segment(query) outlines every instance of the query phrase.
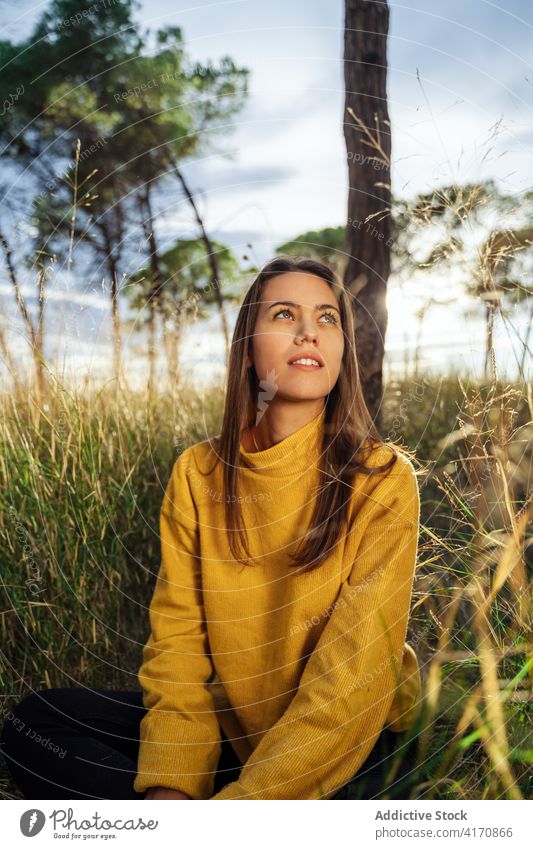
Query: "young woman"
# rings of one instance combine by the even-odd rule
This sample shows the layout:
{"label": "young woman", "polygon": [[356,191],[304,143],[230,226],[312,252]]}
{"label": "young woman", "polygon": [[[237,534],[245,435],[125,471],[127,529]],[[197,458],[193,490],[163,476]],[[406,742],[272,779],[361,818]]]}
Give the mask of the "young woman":
{"label": "young woman", "polygon": [[87,691],[75,688],[44,689],[18,704],[14,717],[66,751],[63,757],[33,743],[6,720],[2,741],[12,775],[29,798],[270,799],[371,798],[385,790],[394,797],[407,770],[395,768],[386,789],[382,786],[394,755],[407,740],[419,713],[420,675],[416,656],[406,639],[419,532],[419,494],[414,468],[407,452],[380,439],[363,400],[357,367],[353,318],[348,295],[329,267],[313,260],[277,257],[264,267],[248,291],[238,314],[232,345],[221,435],[190,446],[176,459],[159,516],[162,560],[150,608],[151,630],[139,672],[140,691]]}

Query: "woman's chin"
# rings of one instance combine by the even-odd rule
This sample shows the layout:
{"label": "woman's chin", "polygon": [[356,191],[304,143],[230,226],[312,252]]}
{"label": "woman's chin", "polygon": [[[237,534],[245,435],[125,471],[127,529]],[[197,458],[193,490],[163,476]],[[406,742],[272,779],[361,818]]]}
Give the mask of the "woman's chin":
{"label": "woman's chin", "polygon": [[279,386],[275,396],[280,400],[284,400],[292,402],[317,402],[324,399],[328,393],[329,389],[320,387],[300,386],[291,386],[283,387]]}

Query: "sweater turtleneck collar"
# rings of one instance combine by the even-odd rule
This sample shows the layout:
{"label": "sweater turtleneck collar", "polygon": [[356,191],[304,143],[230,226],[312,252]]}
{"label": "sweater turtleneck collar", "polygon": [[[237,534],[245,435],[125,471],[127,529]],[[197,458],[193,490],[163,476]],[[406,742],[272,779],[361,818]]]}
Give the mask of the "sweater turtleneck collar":
{"label": "sweater turtleneck collar", "polygon": [[318,459],[324,431],[326,404],[320,413],[307,423],[279,442],[268,448],[260,451],[245,451],[241,443],[240,449],[241,463],[241,469],[246,472],[248,467],[256,472],[275,477],[301,474],[314,465]]}

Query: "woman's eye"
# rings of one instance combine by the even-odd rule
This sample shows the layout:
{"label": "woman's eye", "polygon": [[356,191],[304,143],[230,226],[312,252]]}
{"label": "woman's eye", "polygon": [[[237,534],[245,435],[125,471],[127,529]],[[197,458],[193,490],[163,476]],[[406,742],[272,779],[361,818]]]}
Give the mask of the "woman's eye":
{"label": "woman's eye", "polygon": [[[325,323],[329,324],[330,323],[337,324],[338,322],[336,315],[332,313],[327,312],[322,314],[321,318],[327,316],[332,319],[332,322],[326,321]],[[277,316],[285,314],[294,315],[290,309],[286,308],[275,313],[274,318],[277,318]]]}

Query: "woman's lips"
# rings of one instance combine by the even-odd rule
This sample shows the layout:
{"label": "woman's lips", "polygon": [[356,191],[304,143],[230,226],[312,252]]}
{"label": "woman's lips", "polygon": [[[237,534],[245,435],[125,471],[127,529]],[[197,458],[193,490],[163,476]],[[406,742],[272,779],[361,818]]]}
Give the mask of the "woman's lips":
{"label": "woman's lips", "polygon": [[290,363],[288,364],[292,367],[296,367],[300,369],[310,371],[314,371],[318,370],[322,368],[323,367],[319,365],[315,365],[296,363]]}

